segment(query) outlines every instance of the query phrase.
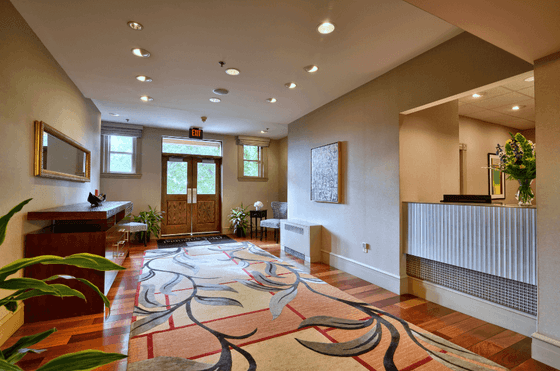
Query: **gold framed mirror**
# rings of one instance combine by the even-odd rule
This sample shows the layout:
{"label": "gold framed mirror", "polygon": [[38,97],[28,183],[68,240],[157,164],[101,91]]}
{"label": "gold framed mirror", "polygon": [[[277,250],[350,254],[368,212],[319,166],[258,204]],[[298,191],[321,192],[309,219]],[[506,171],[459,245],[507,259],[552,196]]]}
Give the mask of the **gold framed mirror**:
{"label": "gold framed mirror", "polygon": [[34,121],[35,131],[34,176],[43,177],[54,179],[60,179],[81,182],[90,182],[91,162],[91,152],[77,142],[61,132],[41,121]]}

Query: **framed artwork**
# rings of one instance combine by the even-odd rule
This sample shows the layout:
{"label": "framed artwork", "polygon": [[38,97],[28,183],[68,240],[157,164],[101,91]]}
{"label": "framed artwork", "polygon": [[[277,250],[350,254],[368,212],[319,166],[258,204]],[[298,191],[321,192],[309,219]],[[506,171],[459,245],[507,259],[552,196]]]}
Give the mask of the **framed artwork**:
{"label": "framed artwork", "polygon": [[491,168],[499,166],[500,162],[499,156],[493,153],[488,153],[488,179],[489,193],[492,199],[505,199],[505,188],[506,184],[505,179],[505,173],[493,169]]}
{"label": "framed artwork", "polygon": [[311,200],[317,202],[340,203],[340,178],[341,174],[340,167],[340,142],[336,142],[311,149]]}

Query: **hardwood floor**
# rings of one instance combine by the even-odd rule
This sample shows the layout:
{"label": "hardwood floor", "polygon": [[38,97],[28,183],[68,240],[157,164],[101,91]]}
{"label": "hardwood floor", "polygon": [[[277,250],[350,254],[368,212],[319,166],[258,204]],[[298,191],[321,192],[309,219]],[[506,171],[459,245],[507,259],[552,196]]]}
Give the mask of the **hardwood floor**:
{"label": "hardwood floor", "polygon": [[[308,268],[312,274],[359,299],[400,317],[424,329],[484,356],[514,371],[541,370],[551,371],[556,370],[530,358],[532,339],[409,294],[397,295],[352,275],[321,263],[314,263]],[[158,248],[153,240],[147,247],[136,245],[131,246],[129,257],[123,262],[127,270],[119,273],[108,296],[111,301],[111,315],[106,318],[101,314],[24,325],[3,345],[2,349],[10,346],[23,336],[29,335],[55,327],[59,330],[34,348],[48,349],[45,353],[28,355],[17,364],[25,370],[34,370],[51,359],[66,353],[87,349],[97,349],[109,352],[128,353],[129,332],[137,284],[137,279],[141,265],[144,250]],[[280,247],[269,237],[269,241],[260,241],[256,239],[236,239],[242,241],[249,241],[277,256],[281,256]],[[126,359],[97,369],[126,371]],[[289,256],[282,256],[284,260],[290,259],[296,263],[303,264],[302,260]]]}

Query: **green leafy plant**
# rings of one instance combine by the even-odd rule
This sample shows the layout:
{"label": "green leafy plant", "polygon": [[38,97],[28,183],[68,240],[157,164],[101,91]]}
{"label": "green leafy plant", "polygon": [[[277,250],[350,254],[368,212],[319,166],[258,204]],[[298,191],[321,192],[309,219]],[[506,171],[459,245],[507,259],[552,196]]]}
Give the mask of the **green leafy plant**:
{"label": "green leafy plant", "polygon": [[[0,300],[0,306],[14,313],[17,309],[19,301],[39,296],[48,295],[63,297],[75,296],[86,300],[85,296],[79,291],[62,284],[49,282],[59,278],[78,280],[91,288],[102,298],[106,308],[110,309],[110,304],[108,299],[97,287],[87,280],[67,275],[55,275],[42,280],[31,278],[7,278],[22,269],[37,264],[52,264],[67,265],[104,271],[126,269],[100,256],[87,253],[81,253],[63,257],[49,255],[20,259],[0,268],[0,288],[14,292]],[[86,350],[64,355],[54,359],[37,369],[37,371],[52,371],[56,370],[75,371],[91,370],[95,368],[128,357],[117,353],[107,353],[96,350]],[[53,329],[41,333],[20,338],[14,345],[0,352],[0,370],[15,371],[23,371],[15,363],[19,361],[28,353],[40,353],[44,351],[29,348],[50,336],[57,329]],[[10,219],[26,205],[32,199],[28,199],[20,203],[0,219],[0,245],[4,242],[8,223]]]}
{"label": "green leafy plant", "polygon": [[248,226],[247,217],[249,215],[248,211],[248,207],[243,207],[242,202],[240,207],[233,208],[228,216],[230,224],[230,229],[239,236],[241,237],[246,235],[246,231]]}
{"label": "green leafy plant", "polygon": [[152,209],[149,205],[149,211],[144,211],[140,212],[138,216],[133,216],[133,221],[141,223],[147,224],[147,231],[137,232],[136,236],[139,241],[149,241],[152,234],[157,238],[161,229],[161,222],[163,218],[163,211],[159,212],[158,213],[157,208]]}

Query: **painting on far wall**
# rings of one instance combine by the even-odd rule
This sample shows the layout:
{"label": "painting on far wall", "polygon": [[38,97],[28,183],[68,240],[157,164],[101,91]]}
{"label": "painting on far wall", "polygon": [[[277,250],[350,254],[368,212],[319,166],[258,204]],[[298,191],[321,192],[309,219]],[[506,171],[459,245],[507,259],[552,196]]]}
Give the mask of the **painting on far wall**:
{"label": "painting on far wall", "polygon": [[488,175],[489,193],[492,199],[505,199],[505,173],[491,169],[498,167],[500,163],[500,159],[499,156],[493,153],[488,153]]}
{"label": "painting on far wall", "polygon": [[340,142],[336,142],[311,149],[311,200],[316,202],[339,203],[340,199]]}

